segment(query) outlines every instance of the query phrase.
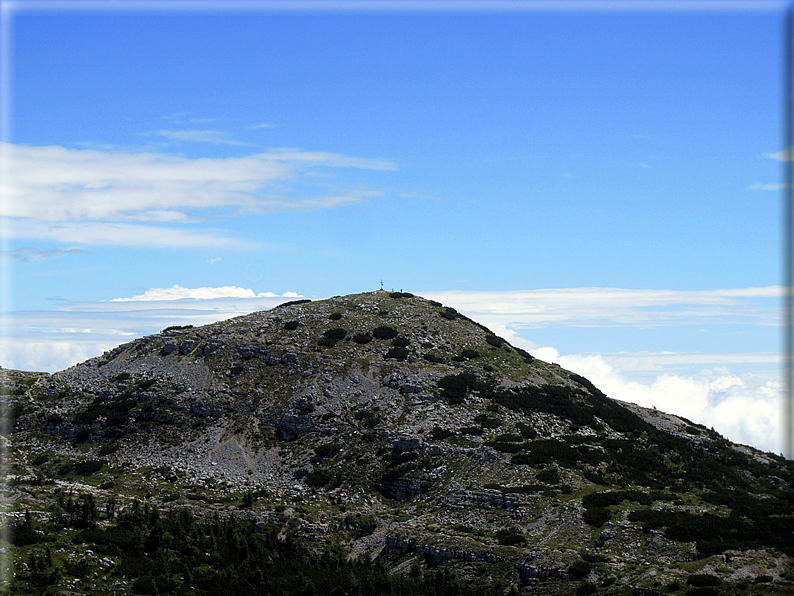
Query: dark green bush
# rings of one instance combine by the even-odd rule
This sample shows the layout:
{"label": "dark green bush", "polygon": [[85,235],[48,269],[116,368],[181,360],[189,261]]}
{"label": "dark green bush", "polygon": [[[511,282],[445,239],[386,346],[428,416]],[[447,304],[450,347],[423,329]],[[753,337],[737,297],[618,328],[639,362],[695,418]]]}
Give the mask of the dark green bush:
{"label": "dark green bush", "polygon": [[404,360],[409,356],[409,352],[406,348],[402,347],[393,347],[386,353],[385,358],[390,359]]}
{"label": "dark green bush", "polygon": [[502,425],[502,421],[500,419],[491,417],[485,414],[479,414],[474,418],[474,422],[478,424],[484,428],[494,429],[498,428]]}
{"label": "dark green bush", "polygon": [[585,510],[583,516],[584,521],[588,524],[595,527],[599,527],[611,519],[611,514],[610,510],[604,507],[591,507],[586,509]]}
{"label": "dark green bush", "polygon": [[405,292],[392,292],[388,295],[392,298],[411,298],[415,296],[411,293]]}
{"label": "dark green bush", "polygon": [[286,330],[292,330],[296,329],[299,325],[299,321],[295,320],[291,321],[289,321],[284,323],[283,328]]}
{"label": "dark green bush", "polygon": [[454,320],[456,319],[458,314],[456,310],[455,309],[450,307],[446,307],[441,313],[441,316],[446,319],[450,320]]}
{"label": "dark green bush", "polygon": [[343,315],[339,312],[333,312],[329,317],[329,319],[335,321],[341,319]]}
{"label": "dark green bush", "polygon": [[338,340],[341,340],[345,338],[347,334],[347,330],[343,328],[334,328],[325,331],[322,337],[326,337]]}
{"label": "dark green bush", "polygon": [[315,455],[315,459],[319,460],[336,455],[342,448],[341,444],[335,442],[331,443],[320,445],[314,449]]}
{"label": "dark green bush", "polygon": [[461,354],[464,358],[469,359],[475,359],[479,357],[481,355],[476,350],[470,349],[464,349]]}
{"label": "dark green bush", "polygon": [[469,435],[481,436],[483,433],[483,429],[480,427],[462,427],[460,429],[461,433]]}
{"label": "dark green bush", "polygon": [[696,587],[715,586],[721,585],[722,581],[720,577],[710,574],[696,574],[688,576],[687,581],[688,585]]}
{"label": "dark green bush", "polygon": [[569,573],[580,579],[586,578],[594,566],[590,563],[583,560],[579,560],[571,564],[568,568],[568,573]]}
{"label": "dark green bush", "polygon": [[348,514],[345,518],[344,522],[346,526],[350,528],[356,538],[361,538],[369,535],[373,533],[377,527],[377,522],[371,515],[359,514]]}
{"label": "dark green bush", "polygon": [[446,362],[442,358],[435,354],[431,352],[425,352],[427,353],[423,354],[423,358],[429,362],[434,363],[442,363]]}
{"label": "dark green bush", "polygon": [[548,484],[555,484],[559,483],[560,479],[560,475],[558,469],[554,467],[550,467],[540,471],[537,475],[537,479],[541,482]]}
{"label": "dark green bush", "polygon": [[75,469],[76,473],[86,476],[91,475],[100,470],[106,462],[105,460],[100,460],[89,460],[77,462],[75,464]]}
{"label": "dark green bush", "polygon": [[395,338],[398,334],[397,330],[389,326],[379,326],[373,330],[372,334],[376,339],[380,339],[382,340]]}
{"label": "dark green bush", "polygon": [[353,336],[353,340],[358,344],[366,344],[372,341],[373,339],[372,335],[367,332],[363,333],[359,333]]}
{"label": "dark green bush", "polygon": [[432,437],[437,440],[442,440],[454,435],[454,433],[448,429],[438,426],[434,426],[431,432]]}
{"label": "dark green bush", "polygon": [[524,536],[520,532],[512,528],[510,529],[501,529],[496,532],[496,537],[501,545],[506,546],[524,543],[526,540]]}
{"label": "dark green bush", "polygon": [[714,587],[692,587],[687,590],[686,596],[722,596],[721,591]]}
{"label": "dark green bush", "polygon": [[391,344],[396,347],[406,347],[410,345],[410,341],[406,338],[402,337],[397,337],[392,340]]}
{"label": "dark green bush", "polygon": [[488,335],[486,338],[486,342],[490,345],[499,348],[507,341],[495,335]]}
{"label": "dark green bush", "polygon": [[274,309],[294,305],[304,304],[312,301],[309,299],[302,299],[300,300],[290,301],[282,303],[274,307]]}

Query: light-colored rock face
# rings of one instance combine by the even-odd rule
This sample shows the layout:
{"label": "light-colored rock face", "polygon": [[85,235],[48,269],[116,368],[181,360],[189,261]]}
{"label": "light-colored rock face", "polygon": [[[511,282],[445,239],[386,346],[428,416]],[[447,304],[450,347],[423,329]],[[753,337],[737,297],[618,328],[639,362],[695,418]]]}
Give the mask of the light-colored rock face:
{"label": "light-colored rock face", "polygon": [[[643,527],[628,515],[634,510],[728,515],[727,505],[702,499],[704,490],[740,488],[773,500],[776,491],[790,489],[791,471],[772,457],[726,443],[719,435],[671,415],[609,400],[584,378],[530,357],[454,311],[421,298],[378,292],[285,306],[198,328],[176,328],[126,344],[56,375],[19,376],[17,431],[11,438],[25,461],[21,469],[57,475],[59,482],[71,482],[67,463],[94,458],[107,463],[102,472],[90,476],[97,494],[146,495],[164,507],[188,506],[197,511],[226,510],[249,492],[256,495],[256,506],[233,511],[264,524],[283,523],[283,532],[322,543],[340,539],[352,551],[399,562],[418,552],[436,564],[456,564],[476,578],[481,565],[514,561],[513,576],[528,586],[552,578],[571,583],[570,565],[585,551],[599,561],[597,577],[619,576],[624,585],[654,585],[642,568],[647,560],[669,581],[676,575],[675,560],[691,556],[695,546],[666,537],[664,527]],[[598,507],[587,500],[590,493],[625,490],[628,497],[608,506],[605,521],[595,522]],[[348,518],[351,512],[368,518],[367,533]],[[736,472],[745,463],[730,454],[755,462],[755,469]]]}

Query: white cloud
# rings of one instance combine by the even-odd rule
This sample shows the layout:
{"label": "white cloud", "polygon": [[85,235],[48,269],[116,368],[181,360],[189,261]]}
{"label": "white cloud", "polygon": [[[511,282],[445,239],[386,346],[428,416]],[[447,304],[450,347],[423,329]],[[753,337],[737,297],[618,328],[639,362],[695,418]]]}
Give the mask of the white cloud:
{"label": "white cloud", "polygon": [[784,189],[786,185],[779,183],[771,183],[765,184],[759,183],[755,183],[755,184],[748,186],[748,190],[765,190],[778,191]]}
{"label": "white cloud", "polygon": [[774,153],[763,153],[763,156],[767,158],[775,159],[779,161],[794,161],[794,147],[788,147],[790,148]]}
{"label": "white cloud", "polygon": [[[382,193],[344,184],[330,192],[333,180],[320,173],[322,168],[393,170],[397,166],[386,160],[360,158],[325,152],[308,152],[295,149],[277,149],[251,156],[228,158],[189,158],[159,153],[131,153],[118,150],[74,149],[57,146],[41,147],[0,143],[0,193],[4,198],[1,215],[13,219],[14,237],[47,238],[62,242],[83,242],[133,246],[148,245],[142,238],[151,234],[139,224],[190,224],[220,217],[281,211],[325,209],[357,203]],[[230,246],[238,242],[213,233],[188,231],[182,228],[164,227],[153,233],[154,246]],[[182,131],[197,140],[202,136],[194,133],[218,131]],[[155,243],[158,235],[167,239],[159,244]],[[202,138],[207,143],[212,137],[208,133]],[[44,221],[57,225],[46,227]]]}
{"label": "white cloud", "polygon": [[240,145],[244,144],[229,137],[227,132],[216,130],[159,130],[146,133],[143,135],[155,135],[164,137],[172,140],[196,143],[226,144],[233,145]]}
{"label": "white cloud", "polygon": [[[253,290],[234,286],[189,288],[185,288],[175,284],[172,288],[152,288],[140,295],[128,298],[116,298],[109,301],[114,302],[166,301],[187,299],[206,300],[221,298],[269,298],[278,297],[276,293],[266,292],[257,294]],[[282,297],[297,297],[300,295],[293,292],[286,292]]]}
{"label": "white cloud", "polygon": [[494,292],[465,290],[422,293],[422,295],[452,306],[488,326],[505,330],[509,327],[526,328],[552,323],[573,326],[643,326],[656,327],[665,325],[725,320],[729,318],[734,322],[750,322],[755,324],[776,325],[780,323],[779,300],[784,289],[778,286],[694,291],[608,288],[543,289]]}
{"label": "white cloud", "polygon": [[222,258],[218,257],[216,258],[214,258],[208,259],[208,262],[212,265],[222,262]]}
{"label": "white cloud", "polygon": [[77,249],[68,249],[64,250],[54,249],[41,249],[30,247],[23,247],[13,250],[0,250],[0,259],[16,262],[31,262],[45,260],[69,255],[82,254],[89,254],[88,251]]}
{"label": "white cloud", "polygon": [[263,248],[263,243],[240,240],[213,233],[206,233],[177,228],[161,227],[123,223],[87,222],[55,222],[49,223],[26,219],[11,219],[6,221],[4,232],[8,238],[35,239],[74,244],[113,245],[132,247],[161,248],[196,248],[201,247],[244,249]]}
{"label": "white cloud", "polygon": [[594,354],[584,355],[579,354],[561,355],[552,348],[534,349],[534,354],[545,361],[548,355],[563,367],[584,376],[610,397],[682,416],[696,422],[713,428],[734,442],[748,444],[763,450],[779,453],[782,448],[782,430],[779,425],[782,408],[782,384],[777,375],[734,374],[726,367],[720,366],[704,369],[695,374],[685,375],[662,372],[649,382],[642,382],[632,379],[627,372],[618,368],[606,357]]}

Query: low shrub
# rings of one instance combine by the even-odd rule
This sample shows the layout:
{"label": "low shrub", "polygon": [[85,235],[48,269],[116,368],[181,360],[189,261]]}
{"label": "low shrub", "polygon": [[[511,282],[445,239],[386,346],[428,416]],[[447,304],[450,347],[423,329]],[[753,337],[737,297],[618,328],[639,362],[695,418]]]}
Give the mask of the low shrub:
{"label": "low shrub", "polygon": [[367,332],[363,333],[359,333],[353,336],[353,340],[358,344],[366,344],[372,341],[373,339],[372,335]]}
{"label": "low shrub", "polygon": [[448,429],[438,426],[434,426],[431,432],[432,437],[438,440],[442,440],[454,435],[454,433]]}
{"label": "low shrub", "polygon": [[461,433],[469,435],[481,436],[484,433],[483,428],[474,426],[476,427],[464,427],[460,428]]}
{"label": "low shrub", "polygon": [[406,348],[402,347],[393,347],[386,353],[385,358],[390,359],[404,360],[409,356],[409,352]]}
{"label": "low shrub", "polygon": [[106,462],[104,460],[100,460],[89,460],[77,462],[75,463],[74,468],[76,473],[86,476],[91,475],[100,470]]}
{"label": "low shrub", "polygon": [[583,560],[579,560],[571,564],[568,568],[568,573],[573,575],[577,578],[582,579],[588,576],[593,567],[592,564]]}
{"label": "low shrub", "polygon": [[558,469],[554,467],[550,467],[543,470],[537,473],[537,479],[541,482],[548,484],[555,484],[559,483],[560,479],[560,475]]}
{"label": "low shrub", "polygon": [[500,544],[501,545],[506,546],[524,543],[526,539],[519,531],[512,529],[504,529],[496,531],[496,537]]}
{"label": "low shrub", "polygon": [[410,341],[406,338],[402,337],[397,337],[392,340],[391,344],[396,347],[406,347],[410,345]]}
{"label": "low shrub", "polygon": [[329,317],[329,319],[335,321],[341,319],[343,315],[339,312],[333,312]]}
{"label": "low shrub", "polygon": [[470,349],[464,349],[461,354],[464,358],[469,359],[475,359],[479,357],[481,355],[476,350]]}
{"label": "low shrub", "polygon": [[458,314],[456,310],[455,309],[450,307],[446,307],[441,313],[442,317],[448,320],[452,320],[456,319]]}
{"label": "low shrub", "polygon": [[392,292],[388,295],[392,298],[411,298],[415,296],[411,293],[405,292]]}
{"label": "low shrub", "polygon": [[283,328],[286,330],[292,330],[296,329],[299,325],[299,321],[295,320],[291,321],[289,321],[284,323]]}
{"label": "low shrub", "polygon": [[423,358],[429,362],[434,363],[444,363],[445,361],[439,356],[434,353],[430,352],[425,352],[427,353],[423,354]]}
{"label": "low shrub", "polygon": [[397,330],[389,326],[379,326],[373,330],[372,334],[376,339],[380,339],[382,340],[395,338],[398,334]]}
{"label": "low shrub", "polygon": [[490,335],[486,337],[486,342],[490,345],[499,348],[507,341],[495,335]]}
{"label": "low shrub", "polygon": [[324,331],[323,337],[333,338],[334,339],[341,340],[345,338],[347,334],[347,330],[343,328],[334,328]]}
{"label": "low shrub", "polygon": [[502,424],[501,420],[489,416],[484,414],[480,414],[474,418],[474,422],[478,424],[484,428],[494,429],[499,428]]}
{"label": "low shrub", "polygon": [[715,586],[721,585],[722,581],[720,577],[710,574],[698,574],[694,575],[690,575],[687,579],[688,585],[696,587]]}
{"label": "low shrub", "polygon": [[589,525],[596,527],[600,527],[611,518],[611,514],[610,510],[604,507],[593,507],[585,509],[583,516],[584,521]]}

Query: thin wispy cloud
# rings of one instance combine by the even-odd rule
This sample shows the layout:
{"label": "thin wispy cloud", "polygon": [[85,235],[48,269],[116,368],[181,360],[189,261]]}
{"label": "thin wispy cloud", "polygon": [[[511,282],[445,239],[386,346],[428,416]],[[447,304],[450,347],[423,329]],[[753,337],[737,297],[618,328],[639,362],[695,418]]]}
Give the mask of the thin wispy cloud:
{"label": "thin wispy cloud", "polygon": [[765,190],[776,191],[783,190],[787,185],[780,183],[769,183],[765,184],[761,183],[757,183],[746,187],[750,190]]}
{"label": "thin wispy cloud", "polygon": [[794,147],[790,147],[781,151],[773,153],[762,153],[763,157],[774,159],[781,161],[794,161]]}
{"label": "thin wispy cloud", "polygon": [[216,130],[159,130],[141,134],[145,136],[160,136],[171,140],[183,142],[235,145],[242,145],[246,144],[230,137],[227,132]]}
{"label": "thin wispy cloud", "polygon": [[263,122],[263,123],[256,124],[251,126],[252,129],[266,129],[273,128],[277,127],[277,125],[272,123]]}
{"label": "thin wispy cloud", "polygon": [[428,292],[421,295],[455,306],[459,310],[488,325],[487,320],[504,329],[513,324],[517,329],[552,324],[587,327],[594,326],[637,326],[656,327],[665,325],[716,322],[727,319],[766,325],[780,324],[778,299],[782,296],[783,288],[779,286],[770,287],[695,291],[627,289],[619,288],[590,288],[546,289],[496,292],[480,291],[458,291]]}
{"label": "thin wispy cloud", "polygon": [[84,254],[89,254],[88,251],[80,249],[67,249],[63,250],[57,249],[41,249],[30,247],[22,247],[14,250],[0,250],[0,259],[6,260],[11,262],[26,263],[39,261],[66,256]]}
{"label": "thin wispy cloud", "polygon": [[184,229],[108,222],[43,222],[25,219],[11,220],[4,230],[9,238],[44,240],[69,244],[96,245],[112,245],[129,247],[152,248],[223,248],[239,250],[250,249],[260,249],[266,246],[261,242],[243,240],[218,233],[196,231]]}
{"label": "thin wispy cloud", "polygon": [[[6,199],[3,206],[4,215],[13,219],[11,235],[20,238],[48,238],[61,242],[139,246],[153,242],[152,246],[239,246],[252,244],[224,237],[216,232],[188,230],[182,227],[147,229],[139,224],[190,224],[212,219],[278,211],[328,209],[356,203],[381,195],[379,191],[357,187],[327,191],[336,181],[325,169],[395,170],[397,166],[386,160],[361,158],[325,152],[308,152],[297,149],[278,149],[249,156],[232,158],[189,158],[153,152],[137,153],[91,149],[72,149],[59,146],[41,147],[5,144],[1,147],[7,157],[2,164],[0,191]],[[141,236],[154,232],[146,241]]]}

